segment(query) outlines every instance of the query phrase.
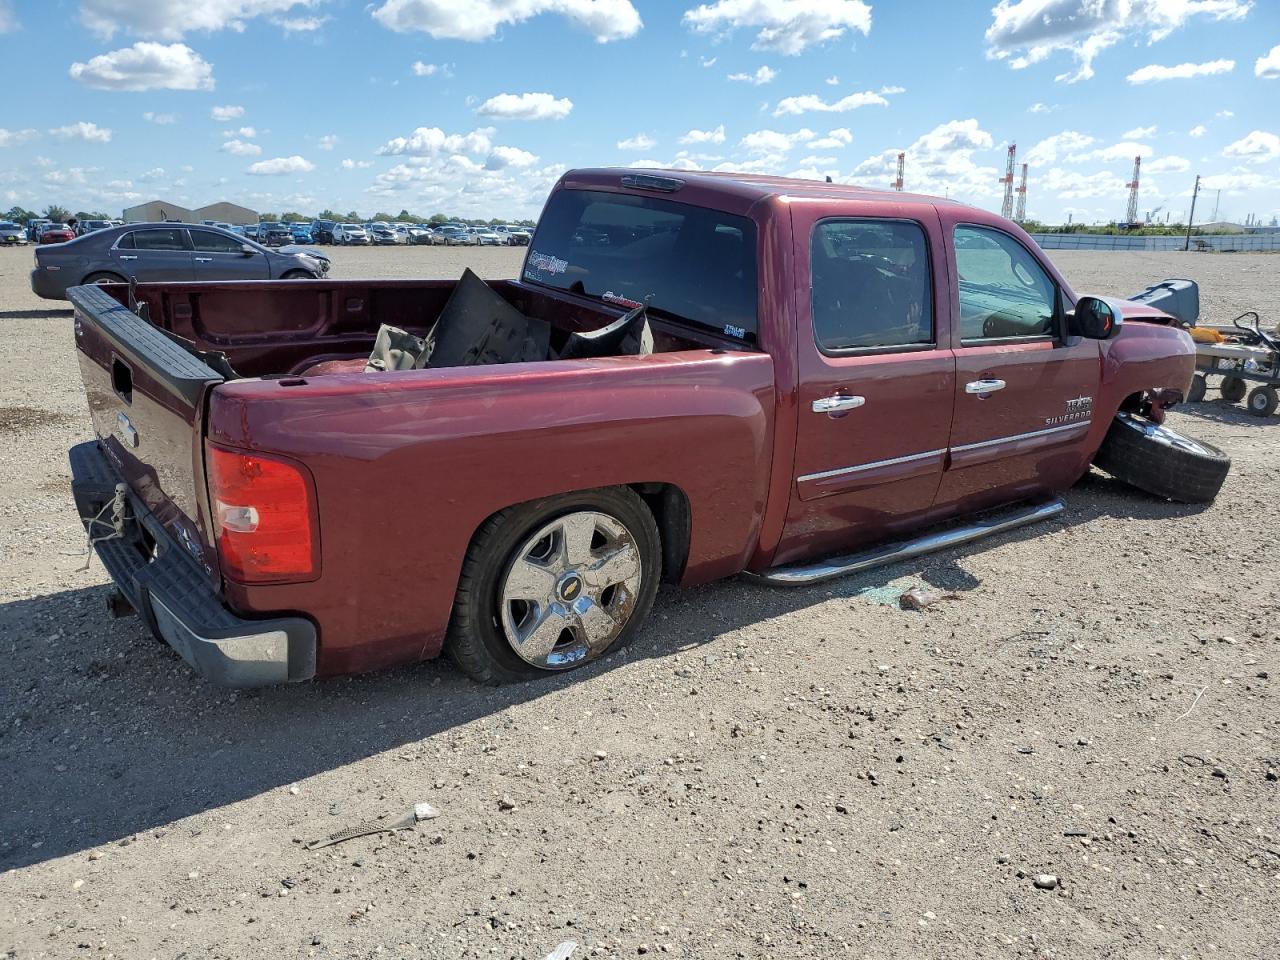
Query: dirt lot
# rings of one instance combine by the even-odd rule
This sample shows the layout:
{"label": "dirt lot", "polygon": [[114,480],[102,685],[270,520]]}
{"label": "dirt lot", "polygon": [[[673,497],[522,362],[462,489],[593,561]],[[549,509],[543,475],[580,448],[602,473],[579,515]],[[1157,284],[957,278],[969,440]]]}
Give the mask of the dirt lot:
{"label": "dirt lot", "polygon": [[[211,688],[131,620],[107,621],[102,567],[81,572],[83,540],[67,492],[66,448],[89,435],[66,310],[33,298],[25,284],[30,252],[0,253],[0,871],[0,950],[14,957],[537,958],[567,939],[583,944],[575,957],[1256,958],[1280,956],[1280,715],[1276,687],[1280,600],[1273,549],[1280,540],[1280,416],[1263,423],[1211,397],[1172,416],[1178,427],[1229,450],[1236,463],[1223,495],[1208,509],[1161,504],[1094,473],[1071,492],[1063,518],[968,548],[811,589],[783,593],[736,581],[660,596],[653,619],[630,650],[573,675],[494,691],[474,686],[442,662],[372,676],[237,694]],[[1201,281],[1207,315],[1216,319],[1253,305],[1280,319],[1280,259],[1271,256],[1058,253],[1078,288],[1124,294],[1165,275]],[[464,262],[493,277],[515,273],[519,250],[337,250],[335,275],[456,275]],[[426,800],[442,812],[416,829],[306,852],[300,842]],[[899,611],[896,594],[922,580],[958,594],[920,614]],[[1059,878],[1052,891],[1032,885],[1040,873]]]}

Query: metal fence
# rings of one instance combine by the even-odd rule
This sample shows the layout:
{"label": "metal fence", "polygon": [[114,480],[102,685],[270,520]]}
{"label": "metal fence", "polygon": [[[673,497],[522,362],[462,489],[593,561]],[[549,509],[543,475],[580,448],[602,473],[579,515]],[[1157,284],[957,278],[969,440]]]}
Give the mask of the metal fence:
{"label": "metal fence", "polygon": [[[1165,236],[1135,236],[1074,233],[1037,233],[1031,235],[1041,248],[1047,250],[1075,249],[1092,250],[1157,251],[1182,250],[1186,242],[1185,237]],[[1280,251],[1280,234],[1224,234],[1219,235],[1192,236],[1190,250],[1195,251],[1233,252],[1242,251]]]}

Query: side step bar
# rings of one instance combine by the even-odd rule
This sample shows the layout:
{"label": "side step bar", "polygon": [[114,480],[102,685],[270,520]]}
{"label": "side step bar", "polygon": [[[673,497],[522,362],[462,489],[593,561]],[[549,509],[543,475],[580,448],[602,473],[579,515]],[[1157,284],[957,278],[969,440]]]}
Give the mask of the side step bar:
{"label": "side step bar", "polygon": [[743,575],[755,581],[775,586],[806,586],[964,544],[1057,516],[1065,509],[1063,501],[1058,499],[1047,503],[1022,508],[973,523],[844,557],[833,558],[812,564],[781,567],[759,573],[748,572]]}

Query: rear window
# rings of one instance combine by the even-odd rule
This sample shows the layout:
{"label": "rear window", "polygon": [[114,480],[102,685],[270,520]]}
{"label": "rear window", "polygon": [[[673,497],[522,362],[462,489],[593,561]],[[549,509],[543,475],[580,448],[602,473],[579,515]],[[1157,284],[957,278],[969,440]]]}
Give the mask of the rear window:
{"label": "rear window", "polygon": [[655,315],[712,329],[754,343],[757,331],[756,229],[751,219],[659,198],[576,190],[560,190],[550,198],[526,260],[523,276],[527,280],[623,306],[646,302]]}

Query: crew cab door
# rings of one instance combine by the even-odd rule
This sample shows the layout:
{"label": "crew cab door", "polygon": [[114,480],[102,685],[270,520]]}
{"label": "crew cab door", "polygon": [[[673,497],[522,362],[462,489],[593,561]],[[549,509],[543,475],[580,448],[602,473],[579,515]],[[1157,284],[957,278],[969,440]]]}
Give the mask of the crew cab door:
{"label": "crew cab door", "polygon": [[192,229],[190,233],[193,248],[194,275],[196,280],[261,280],[270,279],[270,271],[266,254],[260,251],[245,253],[243,248],[248,245],[239,239],[211,231]]}
{"label": "crew cab door", "polygon": [[810,207],[800,200],[792,204],[798,355],[798,416],[792,497],[775,564],[856,547],[913,527],[932,505],[941,479],[951,424],[955,384],[954,361],[945,336],[950,324],[946,260],[935,210],[920,204],[894,204],[879,216],[833,216],[830,201]]}
{"label": "crew cab door", "polygon": [[186,229],[181,227],[148,227],[126,233],[119,238],[111,252],[111,258],[122,275],[137,279],[141,282],[192,281],[194,277],[193,260]]}
{"label": "crew cab door", "polygon": [[1013,235],[991,225],[963,222],[956,212],[942,210],[954,287],[951,298],[957,312],[952,344],[956,358],[955,405],[948,464],[937,502],[964,511],[1062,491],[1077,480],[1087,460],[1085,447],[1096,389],[1100,381],[1100,343],[1066,336],[1066,296],[1036,254]]}

